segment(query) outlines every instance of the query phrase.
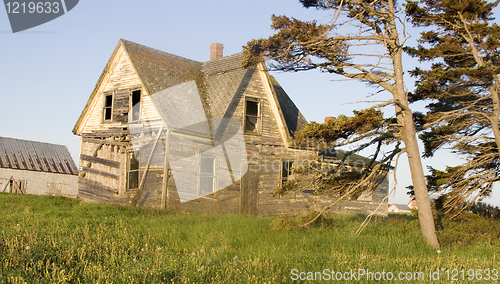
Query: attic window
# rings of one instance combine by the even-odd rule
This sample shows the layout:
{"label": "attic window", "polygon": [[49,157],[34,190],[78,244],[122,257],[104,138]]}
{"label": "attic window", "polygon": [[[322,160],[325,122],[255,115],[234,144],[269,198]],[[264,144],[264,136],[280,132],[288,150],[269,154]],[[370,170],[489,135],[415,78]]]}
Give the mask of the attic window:
{"label": "attic window", "polygon": [[109,94],[104,96],[104,101],[103,116],[103,120],[106,121],[111,121],[112,119],[112,111],[113,99],[113,95],[111,94]]}
{"label": "attic window", "polygon": [[132,92],[131,99],[131,107],[132,105],[131,112],[131,121],[135,121],[139,120],[140,116],[141,95],[141,90],[136,90]]}
{"label": "attic window", "polygon": [[245,132],[258,133],[259,133],[259,101],[256,99],[251,98],[247,98],[245,106]]}

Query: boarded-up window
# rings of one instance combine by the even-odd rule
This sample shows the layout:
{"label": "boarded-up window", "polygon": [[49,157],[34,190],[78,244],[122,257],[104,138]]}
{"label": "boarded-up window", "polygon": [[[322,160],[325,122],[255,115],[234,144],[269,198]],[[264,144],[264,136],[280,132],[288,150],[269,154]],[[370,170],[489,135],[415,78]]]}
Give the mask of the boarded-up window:
{"label": "boarded-up window", "polygon": [[125,124],[128,123],[130,107],[129,108],[130,102],[130,90],[128,89],[120,89],[122,90],[117,90],[114,92],[113,105],[113,122]]}
{"label": "boarded-up window", "polygon": [[108,122],[112,121],[113,105],[113,97],[112,93],[107,93],[104,95],[104,99],[103,106],[104,104],[103,113],[103,121],[107,121]]}
{"label": "boarded-up window", "polygon": [[47,183],[47,194],[52,195],[61,195],[61,188],[60,190],[61,185],[60,183],[48,182]]}
{"label": "boarded-up window", "polygon": [[245,104],[245,132],[258,133],[259,133],[260,128],[259,109],[259,103],[257,99],[249,98],[247,98]]}
{"label": "boarded-up window", "polygon": [[139,186],[139,162],[137,158],[134,154],[134,152],[131,152],[129,156],[129,161],[128,182],[128,189],[137,189]]}
{"label": "boarded-up window", "polygon": [[203,196],[210,194],[214,192],[214,185],[215,165],[215,161],[214,157],[202,155],[200,160],[199,181],[199,188],[198,195]]}
{"label": "boarded-up window", "polygon": [[292,173],[293,161],[294,160],[283,160],[282,163],[281,178],[282,184],[286,183],[288,181],[293,179]]}
{"label": "boarded-up window", "polygon": [[140,119],[141,98],[141,90],[136,90],[132,92],[131,99],[131,107],[132,105],[131,112],[131,121],[136,121]]}

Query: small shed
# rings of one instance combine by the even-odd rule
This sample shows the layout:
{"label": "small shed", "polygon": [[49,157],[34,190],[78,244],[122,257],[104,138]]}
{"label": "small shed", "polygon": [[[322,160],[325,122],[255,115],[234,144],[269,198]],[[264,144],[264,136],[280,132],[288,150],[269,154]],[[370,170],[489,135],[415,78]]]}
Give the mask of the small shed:
{"label": "small shed", "polygon": [[78,170],[66,146],[40,142],[17,139],[12,138],[0,137],[0,191],[5,192],[29,194],[42,195],[58,195],[72,197],[77,197]]}

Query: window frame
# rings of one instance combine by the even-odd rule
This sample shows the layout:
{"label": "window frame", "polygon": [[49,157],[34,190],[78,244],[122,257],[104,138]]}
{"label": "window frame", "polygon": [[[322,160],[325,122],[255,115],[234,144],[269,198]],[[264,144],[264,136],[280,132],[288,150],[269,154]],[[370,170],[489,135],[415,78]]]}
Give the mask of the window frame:
{"label": "window frame", "polygon": [[[203,153],[199,153],[199,157],[198,161],[199,161],[198,167],[197,184],[196,195],[200,197],[209,197],[215,198],[216,196],[212,194],[217,193],[216,188],[217,165],[218,165],[216,157],[212,155]],[[206,177],[211,177],[212,179],[212,192],[206,194],[202,192],[201,183],[202,178]],[[205,175],[202,171],[202,169],[203,159],[207,159],[206,158],[212,159],[212,174],[210,175]]]}
{"label": "window frame", "polygon": [[[285,159],[281,160],[281,169],[280,173],[281,181],[281,186],[287,182],[293,180],[294,178],[293,171],[292,173],[293,164],[296,162],[292,159]],[[284,165],[286,164],[287,166]],[[286,172],[286,177],[285,175]]]}
{"label": "window frame", "polygon": [[[139,89],[131,89],[130,91],[129,104],[129,114],[128,121],[131,122],[136,122],[140,120],[142,115],[142,89],[138,88]],[[139,92],[139,102],[137,118],[135,117],[134,112],[134,94],[135,92]]]}
{"label": "window frame", "polygon": [[[247,134],[259,135],[261,134],[262,126],[262,115],[261,117],[262,110],[261,112],[262,106],[262,100],[258,98],[252,97],[245,97],[244,111],[243,122],[244,133]],[[247,104],[248,102],[252,102],[257,104],[257,116],[251,115],[247,113],[248,108]],[[248,130],[247,127],[247,117],[250,116],[255,117],[258,120],[255,124],[255,128],[252,130]]]}
{"label": "window frame", "polygon": [[[128,152],[127,161],[127,174],[126,187],[126,191],[134,190],[139,188],[139,184],[141,176],[140,173],[141,171],[140,162],[134,151],[130,151],[132,152]],[[137,187],[131,187],[131,174],[137,175],[136,179]],[[132,162],[134,159],[137,163],[137,168],[132,169]]]}
{"label": "window frame", "polygon": [[[113,113],[115,96],[113,91],[109,92],[105,92],[104,91],[102,101],[103,99],[102,116],[102,122],[105,123],[112,123],[113,121]],[[111,97],[110,106],[107,105],[107,97]],[[106,119],[107,110],[109,109],[110,118],[108,119]]]}

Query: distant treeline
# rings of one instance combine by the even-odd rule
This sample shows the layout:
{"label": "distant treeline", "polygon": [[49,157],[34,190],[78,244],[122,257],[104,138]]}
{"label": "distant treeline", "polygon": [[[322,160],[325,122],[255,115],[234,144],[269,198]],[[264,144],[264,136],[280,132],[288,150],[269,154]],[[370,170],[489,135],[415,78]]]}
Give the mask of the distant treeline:
{"label": "distant treeline", "polygon": [[482,202],[478,202],[474,204],[469,206],[466,210],[467,211],[485,217],[492,218],[498,220],[500,219],[500,208],[496,206],[493,206]]}

